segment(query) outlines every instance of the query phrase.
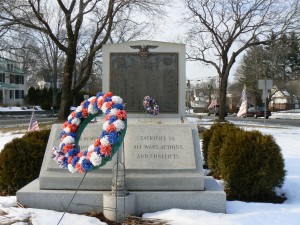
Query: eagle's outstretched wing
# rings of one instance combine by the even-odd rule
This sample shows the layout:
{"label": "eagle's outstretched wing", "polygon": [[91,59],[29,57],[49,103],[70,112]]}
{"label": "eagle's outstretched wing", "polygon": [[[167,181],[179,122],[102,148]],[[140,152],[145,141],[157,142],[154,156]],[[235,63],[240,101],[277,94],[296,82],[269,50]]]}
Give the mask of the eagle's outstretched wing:
{"label": "eagle's outstretched wing", "polygon": [[153,49],[158,47],[159,46],[149,45],[142,45],[144,46],[140,45],[132,45],[134,46],[129,46],[134,49],[138,49],[143,52],[148,52],[149,49]]}
{"label": "eagle's outstretched wing", "polygon": [[133,45],[129,46],[134,49],[138,49],[141,50],[142,48],[142,46],[140,45],[135,45],[131,46]]}
{"label": "eagle's outstretched wing", "polygon": [[159,46],[149,45],[145,45],[147,46],[142,46],[144,47],[147,52],[148,50],[149,49],[153,49],[158,47]]}

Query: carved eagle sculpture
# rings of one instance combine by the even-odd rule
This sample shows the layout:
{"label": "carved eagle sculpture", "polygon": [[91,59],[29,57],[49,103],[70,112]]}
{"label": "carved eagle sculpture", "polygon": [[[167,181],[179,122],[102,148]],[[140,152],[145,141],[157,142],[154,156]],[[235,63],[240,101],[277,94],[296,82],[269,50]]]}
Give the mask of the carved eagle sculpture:
{"label": "carved eagle sculpture", "polygon": [[153,49],[158,47],[159,46],[149,45],[136,45],[132,46],[129,46],[134,49],[139,49],[141,53],[142,52],[149,52],[149,49]]}
{"label": "carved eagle sculpture", "polygon": [[145,59],[145,57],[146,59],[149,53],[149,49],[153,49],[158,47],[159,46],[149,45],[132,45],[134,46],[129,46],[134,49],[139,49],[140,51],[138,53],[140,56],[141,57]]}

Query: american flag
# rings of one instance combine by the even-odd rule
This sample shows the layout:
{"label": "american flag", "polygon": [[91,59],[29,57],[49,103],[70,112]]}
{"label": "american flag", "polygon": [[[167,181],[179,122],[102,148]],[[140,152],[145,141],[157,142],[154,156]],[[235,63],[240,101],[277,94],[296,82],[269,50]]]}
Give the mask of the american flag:
{"label": "american flag", "polygon": [[34,110],[33,109],[32,113],[28,129],[28,131],[34,131],[39,130],[39,126],[35,116]]}
{"label": "american flag", "polygon": [[217,101],[216,100],[212,100],[209,106],[208,105],[208,109],[215,107],[217,105]]}
{"label": "american flag", "polygon": [[237,117],[241,117],[247,114],[247,99],[246,88],[245,86],[242,92],[241,102],[242,100],[242,102],[239,110],[237,114]]}

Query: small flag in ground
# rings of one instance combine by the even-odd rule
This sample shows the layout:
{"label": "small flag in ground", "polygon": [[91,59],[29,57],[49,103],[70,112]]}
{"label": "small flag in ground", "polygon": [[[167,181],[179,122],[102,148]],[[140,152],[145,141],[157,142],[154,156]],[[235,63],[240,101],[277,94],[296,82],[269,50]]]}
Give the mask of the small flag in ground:
{"label": "small flag in ground", "polygon": [[216,100],[212,100],[209,106],[208,105],[208,109],[215,107],[217,105],[217,101]]}
{"label": "small flag in ground", "polygon": [[242,100],[242,102],[239,110],[237,114],[237,117],[241,117],[247,114],[247,99],[246,88],[245,86],[242,92],[241,102]]}
{"label": "small flag in ground", "polygon": [[34,131],[39,130],[39,126],[35,116],[34,110],[33,109],[32,113],[28,129],[28,131]]}

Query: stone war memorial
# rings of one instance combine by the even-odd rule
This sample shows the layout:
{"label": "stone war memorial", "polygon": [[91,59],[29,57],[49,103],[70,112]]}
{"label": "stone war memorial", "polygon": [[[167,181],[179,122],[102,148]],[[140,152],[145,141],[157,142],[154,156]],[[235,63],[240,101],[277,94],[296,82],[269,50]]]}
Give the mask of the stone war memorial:
{"label": "stone war memorial", "polygon": [[[104,166],[86,173],[71,173],[66,169],[60,168],[51,156],[52,147],[60,144],[59,135],[62,130],[62,124],[53,124],[39,177],[39,178],[24,187],[17,192],[17,201],[28,207],[66,211],[77,213],[84,213],[93,211],[102,212],[107,218],[115,221],[123,217],[119,214],[141,215],[143,213],[152,212],[174,208],[202,210],[220,213],[226,213],[226,196],[224,191],[213,178],[204,175],[197,125],[188,122],[185,116],[185,45],[181,44],[143,40],[116,44],[108,44],[103,47],[103,93],[110,92],[121,97],[127,113],[127,128],[125,137],[120,149],[112,159]],[[90,142],[98,138],[102,130],[103,122],[100,117],[96,123],[89,123],[83,131],[78,144],[81,149],[86,149]],[[143,103],[145,95],[156,101],[150,102],[150,113],[147,112]],[[157,106],[156,111],[152,110]],[[117,209],[117,214],[113,209]]]}

